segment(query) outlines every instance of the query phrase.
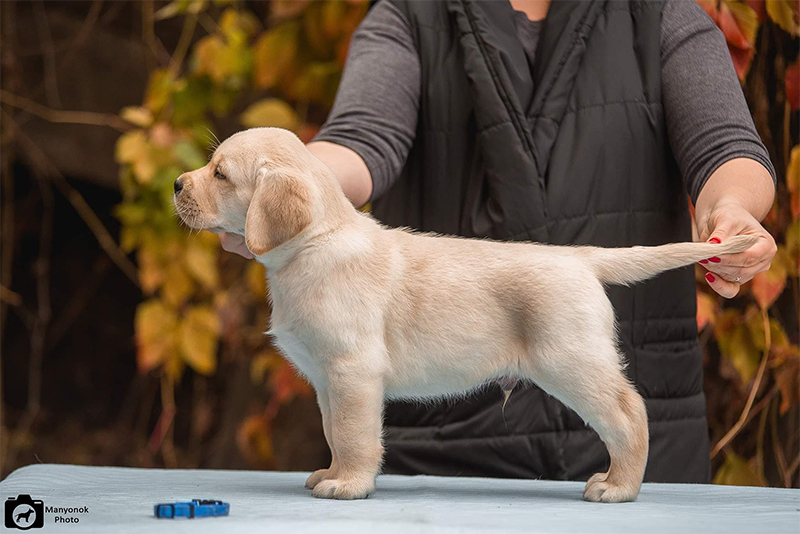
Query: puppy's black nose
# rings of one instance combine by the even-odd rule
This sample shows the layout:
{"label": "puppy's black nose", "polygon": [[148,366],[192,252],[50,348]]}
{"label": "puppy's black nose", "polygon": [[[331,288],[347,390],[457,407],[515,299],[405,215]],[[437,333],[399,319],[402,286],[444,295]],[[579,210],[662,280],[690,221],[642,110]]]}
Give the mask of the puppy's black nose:
{"label": "puppy's black nose", "polygon": [[174,181],[174,190],[175,194],[177,194],[181,191],[183,187],[183,183],[180,177]]}

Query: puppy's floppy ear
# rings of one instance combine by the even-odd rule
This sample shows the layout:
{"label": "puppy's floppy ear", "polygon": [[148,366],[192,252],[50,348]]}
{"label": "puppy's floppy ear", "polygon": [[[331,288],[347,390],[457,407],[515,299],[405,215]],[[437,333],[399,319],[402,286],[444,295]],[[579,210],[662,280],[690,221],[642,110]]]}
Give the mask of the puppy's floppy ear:
{"label": "puppy's floppy ear", "polygon": [[256,256],[260,256],[290,240],[312,223],[312,194],[308,184],[289,170],[272,171],[262,168],[257,171],[256,188],[247,212],[245,230],[245,239],[248,249]]}

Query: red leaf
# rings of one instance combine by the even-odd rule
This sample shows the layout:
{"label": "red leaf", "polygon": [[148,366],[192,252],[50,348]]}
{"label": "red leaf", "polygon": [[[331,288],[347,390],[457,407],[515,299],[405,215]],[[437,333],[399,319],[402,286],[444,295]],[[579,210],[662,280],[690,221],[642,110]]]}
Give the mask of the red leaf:
{"label": "red leaf", "polygon": [[747,5],[748,5],[756,12],[758,19],[759,23],[765,19],[766,15],[766,8],[764,0],[746,0]]}
{"label": "red leaf", "polygon": [[715,298],[706,293],[697,291],[697,318],[698,331],[702,330],[709,323],[713,325],[716,320],[716,312],[717,304]]}
{"label": "red leaf", "polygon": [[719,18],[717,23],[720,29],[724,34],[729,45],[737,48],[744,49],[752,48],[752,43],[748,41],[740,26],[740,22],[735,17],[728,5],[724,3],[720,6],[719,14]]}
{"label": "red leaf", "polygon": [[787,277],[792,268],[794,262],[784,247],[779,247],[777,252],[771,263],[771,268],[767,271],[756,274],[752,280],[751,285],[751,290],[754,297],[761,308],[765,309],[769,308],[782,293],[787,283]]}
{"label": "red leaf", "polygon": [[744,80],[750,67],[750,65],[754,56],[754,49],[747,50],[736,48],[729,45],[729,50],[737,75],[740,80]]}

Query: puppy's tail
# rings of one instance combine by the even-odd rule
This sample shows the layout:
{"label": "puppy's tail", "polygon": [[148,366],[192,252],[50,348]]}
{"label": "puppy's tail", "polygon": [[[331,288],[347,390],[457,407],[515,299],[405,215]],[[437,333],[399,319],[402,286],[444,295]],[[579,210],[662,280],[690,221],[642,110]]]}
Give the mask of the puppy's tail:
{"label": "puppy's tail", "polygon": [[583,247],[579,248],[601,282],[618,285],[626,285],[645,280],[665,271],[685,266],[710,257],[742,252],[750,248],[760,238],[757,236],[742,235],[729,238],[725,243],[678,243],[647,247],[637,246],[629,248],[611,248]]}

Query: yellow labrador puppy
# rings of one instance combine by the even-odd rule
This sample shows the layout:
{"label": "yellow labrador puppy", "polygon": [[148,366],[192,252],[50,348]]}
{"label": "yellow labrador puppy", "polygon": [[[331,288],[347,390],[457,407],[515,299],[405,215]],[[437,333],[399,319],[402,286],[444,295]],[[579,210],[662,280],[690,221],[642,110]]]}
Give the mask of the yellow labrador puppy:
{"label": "yellow labrador puppy", "polygon": [[571,408],[596,430],[610,452],[609,472],[595,474],[585,486],[584,499],[614,503],[637,498],[648,455],[648,428],[644,402],[623,374],[624,363],[617,347],[614,312],[604,290],[604,284],[630,284],[711,256],[746,251],[758,238],[745,236],[731,238],[727,243],[687,243],[627,248],[564,247],[437,236],[387,228],[352,207],[331,171],[310,153],[294,134],[274,127],[242,131],[223,142],[205,167],[181,176],[175,183],[175,203],[181,218],[193,228],[240,233],[257,260],[266,266],[273,308],[270,332],[279,348],[315,388],[332,457],[331,467],[313,472],[306,484],[317,498],[363,499],[373,492],[382,457],[382,407],[385,399],[420,399],[460,395],[490,381],[530,380]]}

